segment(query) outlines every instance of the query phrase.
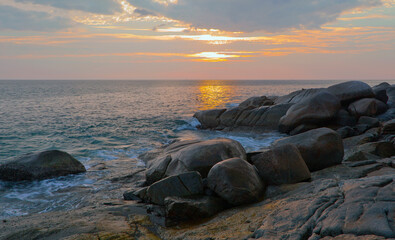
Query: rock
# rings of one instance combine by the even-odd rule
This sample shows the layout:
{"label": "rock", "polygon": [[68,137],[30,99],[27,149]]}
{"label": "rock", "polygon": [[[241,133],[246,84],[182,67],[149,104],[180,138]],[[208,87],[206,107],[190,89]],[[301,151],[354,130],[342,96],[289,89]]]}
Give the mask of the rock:
{"label": "rock", "polygon": [[386,112],[375,117],[378,119],[378,120],[383,122],[391,120],[395,118],[395,108],[389,108]]}
{"label": "rock", "polygon": [[227,110],[225,109],[216,109],[214,110],[208,110],[202,111],[195,113],[193,117],[195,117],[201,124],[201,128],[205,129],[208,128],[214,128],[218,126],[220,122],[219,117],[220,119],[221,114],[222,114]]}
{"label": "rock", "polygon": [[169,197],[165,198],[166,217],[176,220],[192,220],[202,218],[210,217],[214,215],[223,210],[226,205],[226,202],[220,198],[216,197],[204,196],[193,196],[191,197]]}
{"label": "rock", "polygon": [[387,111],[388,108],[386,104],[376,99],[372,98],[364,98],[350,104],[348,108],[348,112],[349,111],[351,115],[359,117],[360,116],[375,116],[383,113]]}
{"label": "rock", "polygon": [[[325,237],[335,237],[335,239],[340,239],[346,235],[354,235],[359,237],[354,239],[380,239],[380,237],[391,238],[395,238],[395,224],[393,220],[395,217],[395,198],[393,190],[395,186],[394,176],[387,175],[379,177],[369,177],[360,179],[342,180],[331,179],[314,181],[308,188],[296,191],[291,197],[285,198],[281,201],[281,206],[273,210],[269,215],[264,217],[261,226],[253,233],[253,238],[258,239],[311,239],[309,240],[322,239]],[[375,237],[368,238],[369,235],[373,235]]]}
{"label": "rock", "polygon": [[316,126],[318,125],[310,124],[302,124],[298,126],[291,131],[290,130],[289,135],[293,136],[304,132],[309,131],[320,127]]}
{"label": "rock", "polygon": [[358,124],[354,127],[354,131],[355,129],[357,134],[355,135],[359,135],[364,133],[371,128],[369,125],[365,124]]}
{"label": "rock", "polygon": [[211,189],[222,198],[232,205],[239,205],[258,201],[262,196],[265,188],[264,184],[260,178],[255,167],[244,160],[239,158],[232,158],[216,164],[210,171],[207,178],[209,188]]}
{"label": "rock", "polygon": [[321,124],[329,121],[330,120],[334,119],[341,106],[340,102],[337,97],[330,93],[326,91],[320,91],[311,97],[291,106],[287,112],[286,115],[281,118],[279,124],[279,130],[282,132],[289,132],[296,127],[302,124]]}
{"label": "rock", "polygon": [[186,172],[188,173],[183,173],[179,175],[167,177],[155,183],[148,187],[147,192],[147,197],[150,202],[160,205],[163,205],[166,197],[174,196],[177,197],[184,197],[202,194],[203,192],[203,186],[201,177],[198,172]]}
{"label": "rock", "polygon": [[357,135],[358,132],[355,129],[348,126],[343,127],[336,130],[336,131],[343,139],[345,138],[352,137],[356,135]]}
{"label": "rock", "polygon": [[386,158],[391,157],[395,155],[395,149],[394,145],[390,142],[382,141],[378,142],[373,142],[367,143],[357,146],[357,149],[369,153],[376,155],[382,158]]}
{"label": "rock", "polygon": [[13,160],[2,165],[0,165],[0,179],[8,181],[37,180],[39,180],[79,173],[86,172],[84,165],[77,160],[68,153],[56,150],[50,150],[39,153],[33,153],[25,155],[15,160]]}
{"label": "rock", "polygon": [[158,181],[164,177],[168,166],[170,162],[172,159],[171,155],[164,155],[166,156],[161,156],[153,160],[148,162],[147,166],[146,177],[146,181],[148,185],[150,185],[155,182]]}
{"label": "rock", "polygon": [[380,125],[380,123],[378,119],[376,118],[369,117],[365,116],[363,116],[359,118],[358,123],[359,124],[365,124],[369,126],[369,130],[370,128],[379,127]]}
{"label": "rock", "polygon": [[379,137],[380,129],[378,128],[373,128],[367,131],[363,134],[356,136],[343,139],[343,144],[345,149],[366,143],[376,141]]}
{"label": "rock", "polygon": [[288,104],[293,103],[291,104],[298,103],[310,98],[319,92],[325,89],[321,88],[316,88],[314,89],[304,89],[296,91],[284,96],[279,97],[273,102],[277,105],[278,104]]}
{"label": "rock", "polygon": [[344,152],[342,140],[341,136],[336,132],[330,129],[326,128],[319,128],[297,135],[278,140],[272,145],[277,146],[288,144],[293,144],[297,147],[300,152],[310,171],[315,171],[335,165],[341,163],[343,158]]}
{"label": "rock", "polygon": [[336,116],[335,123],[341,126],[352,126],[356,125],[357,121],[357,119],[353,116],[349,114],[349,112],[343,109],[342,109],[340,110],[339,110]]}
{"label": "rock", "polygon": [[395,119],[388,121],[384,123],[382,131],[383,134],[395,134]]}
{"label": "rock", "polygon": [[297,147],[290,144],[286,144],[274,147],[267,151],[252,156],[251,160],[253,164],[257,169],[260,176],[263,181],[269,184],[276,185],[295,183],[307,180],[311,178],[310,172],[299,151]]}
{"label": "rock", "polygon": [[147,183],[151,184],[165,177],[191,171],[198,171],[205,178],[212,166],[221,161],[229,158],[238,157],[246,160],[246,154],[244,148],[236,141],[229,139],[219,138],[205,141],[181,141],[170,145],[159,153],[157,157],[151,160],[147,160],[147,168],[146,175]]}
{"label": "rock", "polygon": [[344,158],[344,162],[353,162],[369,160],[375,160],[379,159],[379,157],[375,155],[361,150],[356,150],[358,151],[346,151]]}
{"label": "rock", "polygon": [[223,113],[220,117],[220,124],[221,126],[230,127],[235,126],[235,124],[238,118],[243,112],[244,111],[249,109],[248,107],[244,108],[238,107],[234,108],[229,109]]}
{"label": "rock", "polygon": [[288,110],[293,104],[277,104],[279,105],[270,106],[259,118],[255,123],[255,126],[261,127],[266,129],[277,130],[280,119],[285,115]]}
{"label": "rock", "polygon": [[392,85],[386,89],[386,94],[387,92],[388,99],[387,103],[390,108],[395,108],[395,85]]}
{"label": "rock", "polygon": [[248,99],[239,104],[239,107],[242,108],[246,108],[250,107],[257,108],[257,107],[273,105],[274,104],[273,100],[270,99],[265,96],[258,97],[256,96]]}
{"label": "rock", "polygon": [[342,104],[345,104],[359,99],[366,98],[370,98],[375,96],[371,87],[367,84],[363,82],[359,81],[350,81],[338,84],[328,87],[327,90],[334,95],[338,97]]}
{"label": "rock", "polygon": [[386,82],[384,82],[380,84],[373,87],[372,88],[373,91],[375,95],[375,98],[385,103],[387,103],[388,99],[387,92],[387,90],[391,85]]}
{"label": "rock", "polygon": [[197,171],[203,176],[201,177],[206,177],[211,168],[216,164],[226,159],[237,157],[246,160],[246,153],[244,149],[240,143],[236,141],[230,139],[222,138],[217,138],[219,139],[214,139],[200,142],[195,144],[190,145],[172,154],[172,159],[169,164],[166,171],[165,176],[169,176],[189,171]]}

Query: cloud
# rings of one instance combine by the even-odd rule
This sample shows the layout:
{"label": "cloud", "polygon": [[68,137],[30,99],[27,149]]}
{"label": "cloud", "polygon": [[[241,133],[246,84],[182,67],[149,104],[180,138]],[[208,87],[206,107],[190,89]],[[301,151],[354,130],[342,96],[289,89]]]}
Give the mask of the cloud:
{"label": "cloud", "polygon": [[15,8],[8,6],[0,6],[0,30],[21,30],[44,31],[55,31],[73,26],[75,24],[69,19],[58,17],[54,17],[46,13],[42,12],[25,11]]}
{"label": "cloud", "polygon": [[120,4],[114,0],[16,0],[16,2],[31,3],[39,4],[44,5],[48,5],[54,7],[70,10],[80,10],[82,11],[102,14],[110,14],[122,11]]}
{"label": "cloud", "polygon": [[164,16],[191,24],[195,27],[204,28],[214,28],[229,31],[250,31],[263,30],[273,32],[295,28],[301,29],[305,28],[310,29],[318,28],[324,24],[330,22],[335,21],[340,14],[351,9],[378,6],[382,4],[381,0],[177,0],[128,0],[132,5],[152,11]]}

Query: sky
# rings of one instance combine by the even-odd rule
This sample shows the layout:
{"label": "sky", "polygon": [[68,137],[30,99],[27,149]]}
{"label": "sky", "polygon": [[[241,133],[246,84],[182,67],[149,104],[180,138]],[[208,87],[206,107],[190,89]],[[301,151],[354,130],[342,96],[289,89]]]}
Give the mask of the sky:
{"label": "sky", "polygon": [[395,80],[395,0],[0,0],[0,79],[162,79],[203,79],[300,80]]}

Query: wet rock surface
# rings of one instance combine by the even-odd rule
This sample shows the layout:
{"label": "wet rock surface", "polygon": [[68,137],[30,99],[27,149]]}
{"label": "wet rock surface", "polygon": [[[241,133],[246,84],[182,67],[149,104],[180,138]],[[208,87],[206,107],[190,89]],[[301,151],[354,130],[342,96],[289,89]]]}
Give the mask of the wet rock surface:
{"label": "wet rock surface", "polygon": [[39,180],[79,173],[86,172],[84,165],[77,160],[68,153],[56,150],[52,150],[39,153],[34,153],[23,156],[0,166],[0,180],[12,181],[33,180]]}

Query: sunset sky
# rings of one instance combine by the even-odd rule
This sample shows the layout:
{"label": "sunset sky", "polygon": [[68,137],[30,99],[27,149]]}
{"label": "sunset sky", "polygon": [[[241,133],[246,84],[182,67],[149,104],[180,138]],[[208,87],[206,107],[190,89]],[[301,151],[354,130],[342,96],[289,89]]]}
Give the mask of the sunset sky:
{"label": "sunset sky", "polygon": [[395,80],[395,0],[0,0],[0,79],[324,79]]}

